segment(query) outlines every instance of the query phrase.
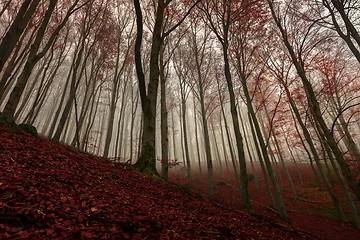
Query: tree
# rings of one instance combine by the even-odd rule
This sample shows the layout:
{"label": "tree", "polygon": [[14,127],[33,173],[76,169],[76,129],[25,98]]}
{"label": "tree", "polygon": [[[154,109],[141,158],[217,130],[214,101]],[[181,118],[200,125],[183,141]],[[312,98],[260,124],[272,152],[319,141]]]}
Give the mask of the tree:
{"label": "tree", "polygon": [[191,79],[194,82],[189,85],[193,89],[192,93],[198,101],[200,106],[201,123],[203,131],[203,136],[208,175],[208,192],[209,196],[213,196],[215,187],[214,180],[214,176],[212,152],[210,142],[210,138],[208,122],[208,117],[212,111],[208,109],[215,95],[212,93],[213,77],[214,72],[210,70],[214,63],[213,48],[213,43],[211,33],[208,29],[201,31],[202,27],[196,20],[193,24],[191,26],[191,32],[188,40],[191,52],[194,53],[190,61],[187,62],[190,73]]}
{"label": "tree", "polygon": [[240,164],[240,180],[241,186],[240,190],[244,208],[249,209],[251,208],[248,190],[248,180],[244,148],[242,136],[240,130],[235,94],[231,75],[229,59],[229,38],[230,30],[235,21],[241,21],[241,13],[248,10],[248,7],[253,3],[245,1],[236,1],[228,0],[224,2],[207,1],[201,5],[201,7],[207,18],[210,27],[216,36],[221,45],[222,49],[224,65],[224,73],[228,88],[231,113],[233,124],[236,141],[237,151]]}
{"label": "tree", "polygon": [[77,5],[80,0],[76,0],[70,7],[65,16],[60,23],[55,29],[50,36],[43,49],[39,53],[38,51],[43,40],[46,32],[47,27],[50,21],[52,15],[57,3],[57,0],[51,0],[47,10],[39,28],[35,39],[30,50],[29,56],[13,90],[4,109],[4,115],[7,122],[13,122],[13,116],[17,107],[30,75],[37,62],[44,56],[53,44],[57,38],[60,31],[65,25],[69,18],[72,14],[84,5],[78,6]]}
{"label": "tree", "polygon": [[[69,95],[67,100],[63,111],[58,122],[56,129],[51,137],[55,141],[59,141],[61,136],[64,131],[64,127],[71,113],[74,101],[76,103],[76,92],[80,83],[81,77],[85,70],[86,62],[95,46],[95,41],[88,41],[90,34],[99,29],[102,24],[100,20],[101,14],[106,14],[102,11],[98,11],[93,14],[92,10],[97,7],[102,8],[104,3],[100,3],[99,7],[96,2],[91,2],[84,10],[84,14],[80,20],[79,41],[76,45],[72,66],[69,70],[68,75],[68,80],[66,84],[70,84],[70,88]],[[53,126],[54,128],[58,119],[55,117]],[[98,27],[95,31],[94,29],[96,25]],[[59,106],[59,109],[63,106]]]}
{"label": "tree", "polygon": [[[119,99],[122,76],[126,70],[126,66],[132,61],[133,55],[130,51],[133,46],[133,39],[132,34],[134,23],[135,22],[131,22],[132,14],[128,5],[123,6],[118,6],[118,18],[117,25],[109,32],[116,32],[116,56],[114,74],[112,82],[109,111],[108,124],[105,143],[104,148],[104,152],[103,156],[108,159],[109,155],[109,151],[113,133],[115,113],[117,103]],[[125,104],[124,98],[125,94],[126,87],[129,80],[128,78],[125,78],[124,90],[122,96],[120,116],[119,123],[123,112],[123,104]],[[102,32],[105,34],[110,30]],[[128,27],[131,30],[127,30]],[[115,146],[116,148],[119,146]]]}
{"label": "tree", "polygon": [[3,68],[5,64],[19,40],[23,32],[26,28],[28,24],[36,10],[39,4],[40,0],[25,0],[22,4],[15,18],[1,42],[0,45],[0,73]]}
{"label": "tree", "polygon": [[[360,9],[360,5],[358,1],[354,0],[345,1],[333,0],[325,0],[321,2],[326,9],[327,9],[335,30],[338,34],[346,43],[351,51],[360,63],[360,35],[356,25],[359,24],[357,14]],[[344,26],[340,23],[342,22]]]}
{"label": "tree", "polygon": [[189,52],[186,47],[182,44],[183,45],[178,46],[175,53],[173,58],[174,68],[179,81],[180,94],[181,102],[181,114],[183,134],[184,150],[185,154],[186,168],[187,174],[186,172],[188,184],[192,185],[191,184],[192,179],[191,178],[191,167],[189,151],[189,143],[188,133],[189,131],[187,125],[187,107],[186,103],[189,95],[191,91],[192,84],[188,81],[189,75],[189,60],[190,62],[189,56]]}
{"label": "tree", "polygon": [[[311,83],[306,74],[305,61],[303,53],[306,41],[309,37],[310,33],[318,34],[312,23],[305,32],[307,33],[301,41],[297,53],[291,43],[289,38],[289,34],[283,24],[282,20],[285,16],[279,16],[279,12],[275,11],[274,1],[268,0],[268,4],[274,21],[281,35],[284,44],[290,56],[303,85],[306,95],[309,108],[316,125],[317,130],[320,131],[320,135],[332,151],[341,170],[348,184],[360,201],[360,185],[358,185],[351,171],[344,158],[344,156],[333,135],[327,125],[322,115],[321,108]],[[319,42],[313,39],[309,44],[318,44]],[[314,48],[309,47],[310,51]]]}
{"label": "tree", "polygon": [[152,31],[151,49],[149,65],[149,81],[148,86],[146,89],[145,76],[143,68],[141,49],[143,34],[143,19],[141,7],[139,0],[134,0],[134,4],[136,16],[136,20],[137,32],[135,44],[135,59],[136,71],[138,79],[141,103],[143,114],[143,129],[141,147],[141,152],[138,160],[133,167],[140,171],[152,175],[158,175],[155,165],[156,161],[155,148],[155,134],[157,98],[160,73],[159,64],[159,58],[164,39],[182,23],[190,12],[198,2],[195,2],[178,22],[166,31],[163,31],[163,23],[166,16],[165,11],[173,0],[159,0],[155,3],[155,19]]}

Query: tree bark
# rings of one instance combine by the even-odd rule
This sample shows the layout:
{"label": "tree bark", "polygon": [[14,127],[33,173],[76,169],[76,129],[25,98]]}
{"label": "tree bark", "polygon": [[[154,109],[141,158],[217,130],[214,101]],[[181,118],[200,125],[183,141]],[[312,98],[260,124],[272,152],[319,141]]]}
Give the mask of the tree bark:
{"label": "tree bark", "polygon": [[0,47],[0,73],[3,68],[7,60],[11,54],[23,32],[27,26],[37,7],[40,1],[41,0],[24,0],[17,14],[8,31],[5,35],[1,42]]}
{"label": "tree bark", "polygon": [[166,4],[163,0],[159,0],[157,4],[155,23],[152,33],[152,40],[150,58],[150,78],[146,94],[145,79],[142,67],[141,54],[141,48],[143,31],[142,14],[139,0],[134,0],[134,4],[136,13],[137,31],[135,46],[135,58],[136,70],[138,78],[143,115],[143,130],[140,156],[134,166],[139,171],[152,175],[158,175],[156,168],[156,160],[155,145],[156,133],[155,129],[156,121],[156,107],[160,72],[159,69],[159,58],[161,47],[163,43],[163,39],[161,35],[165,8]]}
{"label": "tree bark", "polygon": [[[28,59],[18,79],[16,84],[11,93],[3,112],[6,120],[8,123],[14,122],[14,115],[22,94],[28,81],[33,69],[39,60],[43,57],[55,40],[55,36],[54,34],[58,35],[58,32],[54,32],[52,38],[50,38],[42,52],[38,53],[39,48],[41,43],[43,39],[49,22],[52,14],[56,6],[57,0],[51,0],[47,10],[39,28],[34,42],[31,47]],[[5,58],[9,51],[1,52],[1,45],[0,48],[0,56],[4,53]],[[0,69],[2,68],[4,60],[0,60]],[[10,43],[8,44],[12,46],[14,44]],[[33,4],[36,2],[34,0]]]}

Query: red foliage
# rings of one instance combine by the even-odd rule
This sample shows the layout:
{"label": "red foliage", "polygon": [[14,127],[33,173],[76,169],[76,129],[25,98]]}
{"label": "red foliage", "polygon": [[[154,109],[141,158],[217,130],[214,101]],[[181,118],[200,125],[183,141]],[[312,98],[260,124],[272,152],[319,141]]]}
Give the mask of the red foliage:
{"label": "red foliage", "polygon": [[125,168],[122,164],[112,163],[106,160],[75,152],[62,146],[25,134],[13,134],[0,125],[0,239],[8,238],[15,239],[127,239],[297,239],[301,238],[296,231],[292,231],[270,223],[256,221],[247,213],[238,213],[218,207],[190,192],[154,179],[150,179],[141,174]]}

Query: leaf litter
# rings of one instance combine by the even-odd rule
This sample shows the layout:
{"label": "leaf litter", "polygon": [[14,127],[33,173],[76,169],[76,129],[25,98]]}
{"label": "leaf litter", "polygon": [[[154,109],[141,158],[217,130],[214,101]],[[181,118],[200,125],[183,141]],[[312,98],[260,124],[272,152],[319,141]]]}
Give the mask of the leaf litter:
{"label": "leaf litter", "polygon": [[149,178],[142,174],[126,168],[124,165],[82,153],[76,152],[68,148],[44,139],[34,137],[28,134],[18,134],[9,132],[4,126],[0,126],[0,239],[307,239],[306,235],[290,228],[285,228],[266,222],[260,222],[253,219],[250,213],[237,212],[222,208],[181,188],[156,179]]}

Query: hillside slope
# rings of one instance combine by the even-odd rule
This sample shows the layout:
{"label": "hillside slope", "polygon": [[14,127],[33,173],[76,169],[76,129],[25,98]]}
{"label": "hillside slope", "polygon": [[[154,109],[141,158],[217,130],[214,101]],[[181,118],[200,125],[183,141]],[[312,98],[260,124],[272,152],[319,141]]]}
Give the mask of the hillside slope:
{"label": "hillside slope", "polygon": [[9,132],[4,126],[0,126],[0,239],[186,239],[301,239],[305,237],[295,231],[287,230],[269,222],[259,222],[247,213],[237,213],[223,209],[209,202],[193,196],[180,188],[175,187],[158,180],[148,178],[141,174],[125,168],[120,164],[114,164],[102,159],[75,152],[54,143],[26,134],[17,134]]}

